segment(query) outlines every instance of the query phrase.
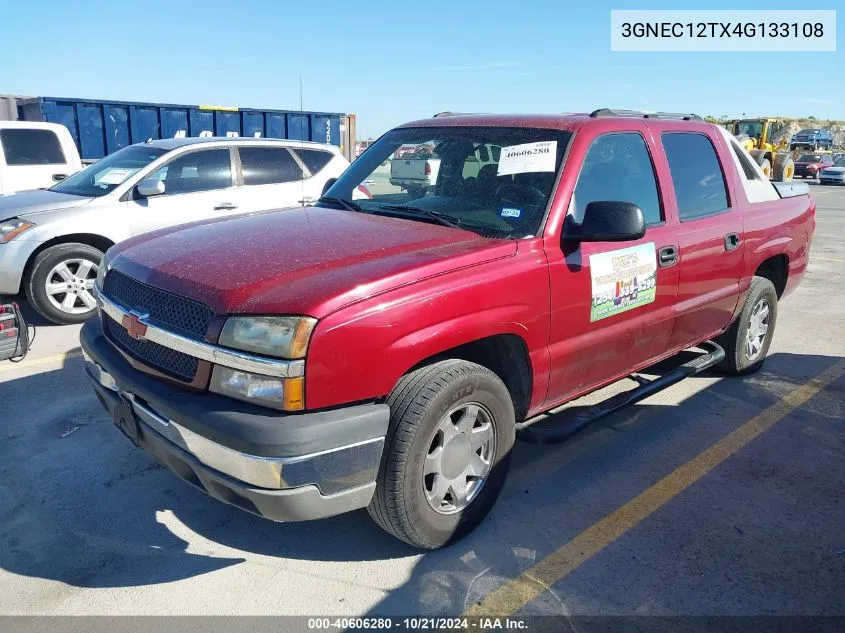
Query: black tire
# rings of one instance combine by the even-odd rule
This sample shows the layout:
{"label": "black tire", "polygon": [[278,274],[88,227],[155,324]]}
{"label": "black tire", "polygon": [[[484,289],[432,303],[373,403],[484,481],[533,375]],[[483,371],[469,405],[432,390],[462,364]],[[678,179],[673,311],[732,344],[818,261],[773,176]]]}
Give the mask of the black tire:
{"label": "black tire", "polygon": [[[772,282],[765,278],[754,276],[741,311],[734,324],[715,340],[725,349],[726,357],[718,367],[723,372],[734,375],[742,375],[755,372],[761,367],[766,357],[775,330],[777,315],[777,294]],[[746,352],[746,342],[752,313],[760,300],[765,300],[768,305],[768,328],[759,353],[750,359]]]}
{"label": "black tire", "polygon": [[[26,295],[30,303],[39,314],[50,321],[57,324],[72,324],[81,323],[85,321],[96,313],[96,307],[84,312],[73,314],[65,312],[53,305],[48,296],[46,286],[50,272],[58,265],[63,262],[75,260],[84,260],[92,262],[96,265],[100,263],[103,253],[96,248],[83,243],[69,243],[50,247],[37,255],[27,277],[24,282]],[[81,297],[78,302],[80,309],[84,306]],[[96,276],[96,267],[91,270]]]}
{"label": "black tire", "polygon": [[[474,529],[490,511],[502,488],[508,469],[515,436],[514,408],[509,392],[499,377],[483,366],[460,360],[446,360],[423,367],[408,374],[400,380],[387,400],[391,410],[390,423],[377,480],[376,491],[368,509],[369,514],[379,526],[402,541],[422,549],[436,549],[456,541]],[[448,412],[464,403],[479,403],[491,414],[495,446],[493,465],[483,485],[466,507],[454,514],[443,514],[434,510],[424,492],[423,465],[439,423]]]}
{"label": "black tire", "polygon": [[794,162],[790,155],[784,154],[779,154],[775,156],[775,162],[773,167],[772,178],[774,181],[783,182],[788,182],[794,179]]}

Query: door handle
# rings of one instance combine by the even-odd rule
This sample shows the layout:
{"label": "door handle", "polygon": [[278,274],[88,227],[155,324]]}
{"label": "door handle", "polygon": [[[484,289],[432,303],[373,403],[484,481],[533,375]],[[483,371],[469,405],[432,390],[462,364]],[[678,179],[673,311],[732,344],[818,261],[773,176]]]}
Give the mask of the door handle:
{"label": "door handle", "polygon": [[306,196],[302,199],[298,200],[299,203],[305,206],[309,205],[313,205],[317,200],[314,197],[310,196]]}
{"label": "door handle", "polygon": [[735,233],[730,233],[725,235],[724,240],[724,247],[726,251],[730,251],[734,250],[739,247],[741,242],[739,234]]}
{"label": "door handle", "polygon": [[55,182],[60,182],[68,177],[68,175],[66,174],[58,173],[52,175],[52,180]]}
{"label": "door handle", "polygon": [[215,210],[232,210],[237,209],[237,205],[233,203],[229,202],[224,202],[219,204],[214,207]]}
{"label": "door handle", "polygon": [[658,263],[660,267],[670,267],[677,263],[679,259],[678,250],[675,246],[667,246],[659,249],[658,254]]}

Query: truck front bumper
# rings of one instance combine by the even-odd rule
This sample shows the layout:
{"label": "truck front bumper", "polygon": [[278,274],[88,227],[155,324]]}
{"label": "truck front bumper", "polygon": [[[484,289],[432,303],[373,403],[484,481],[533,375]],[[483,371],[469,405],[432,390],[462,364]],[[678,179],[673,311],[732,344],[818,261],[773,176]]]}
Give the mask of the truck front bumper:
{"label": "truck front bumper", "polygon": [[187,392],[134,369],[104,337],[99,319],[91,319],[83,328],[80,337],[87,373],[100,400],[122,433],[179,477],[221,501],[274,521],[301,521],[331,516],[367,506],[372,498],[389,418],[389,407],[377,404],[353,406],[324,412],[286,415],[212,394]]}

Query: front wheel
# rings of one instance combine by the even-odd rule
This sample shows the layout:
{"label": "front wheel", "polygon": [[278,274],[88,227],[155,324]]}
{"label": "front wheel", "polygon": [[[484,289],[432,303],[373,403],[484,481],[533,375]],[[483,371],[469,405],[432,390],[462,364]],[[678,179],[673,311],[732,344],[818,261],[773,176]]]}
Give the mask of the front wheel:
{"label": "front wheel", "polygon": [[737,375],[752,373],[761,367],[767,354],[775,329],[777,313],[777,294],[772,282],[765,278],[754,276],[741,311],[738,317],[731,327],[715,340],[725,349],[726,357],[718,367],[727,373]]}
{"label": "front wheel", "polygon": [[514,407],[507,388],[495,374],[483,366],[460,360],[446,360],[423,367],[404,376],[396,386],[387,401],[391,411],[390,425],[377,479],[376,490],[368,511],[378,525],[396,537],[418,548],[435,549],[459,539],[477,526],[491,509],[504,483],[515,435]]}
{"label": "front wheel", "polygon": [[70,243],[50,247],[37,255],[25,284],[25,290],[28,299],[37,312],[50,321],[59,324],[71,324],[80,323],[91,317],[96,312],[96,301],[93,291],[99,263],[103,255],[101,251],[89,245],[78,243]]}

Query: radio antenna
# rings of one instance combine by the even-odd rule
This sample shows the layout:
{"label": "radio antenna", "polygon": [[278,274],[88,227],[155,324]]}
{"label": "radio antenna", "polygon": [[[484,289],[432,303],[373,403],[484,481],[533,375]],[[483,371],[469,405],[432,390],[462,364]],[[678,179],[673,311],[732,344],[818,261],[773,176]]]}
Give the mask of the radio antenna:
{"label": "radio antenna", "polygon": [[[302,77],[300,72],[299,77],[299,85],[300,107],[300,129],[303,129],[305,120],[304,117],[303,96]],[[301,178],[300,176],[301,190],[301,205],[306,206],[304,175],[304,164],[300,168]],[[303,139],[300,138],[301,146],[304,147]]]}

